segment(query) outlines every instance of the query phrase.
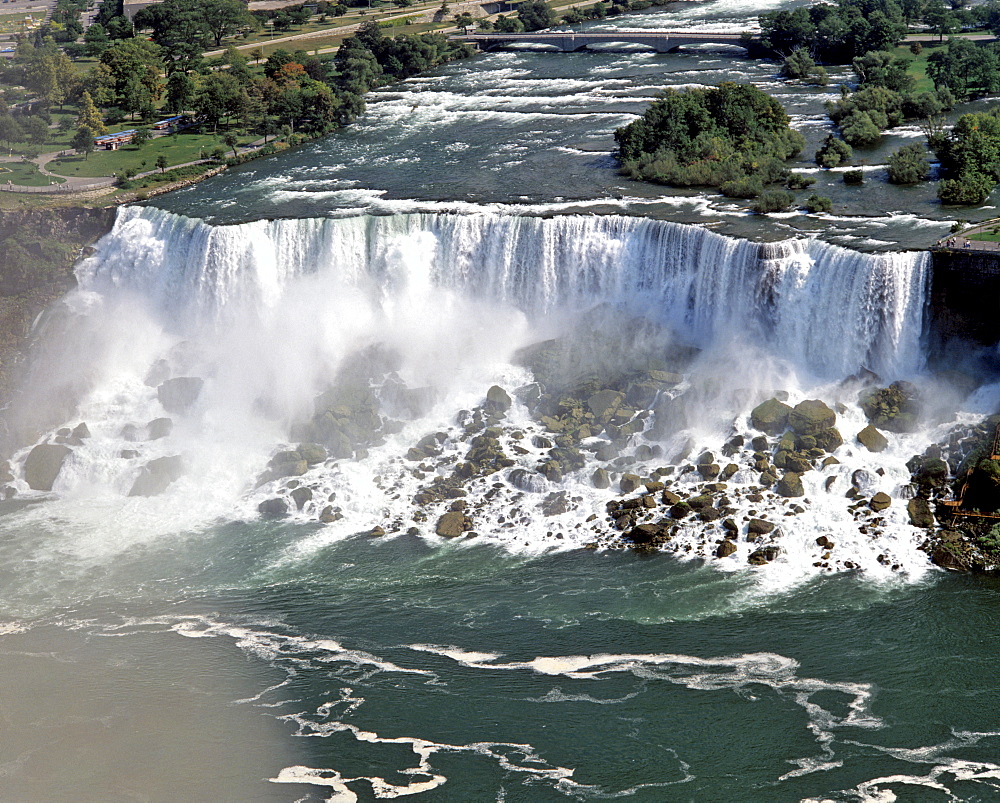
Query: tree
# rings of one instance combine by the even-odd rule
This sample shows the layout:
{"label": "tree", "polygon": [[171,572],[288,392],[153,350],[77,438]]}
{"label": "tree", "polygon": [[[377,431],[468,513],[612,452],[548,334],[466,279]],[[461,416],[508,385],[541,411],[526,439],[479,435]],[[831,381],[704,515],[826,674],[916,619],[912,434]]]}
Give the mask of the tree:
{"label": "tree", "polygon": [[832,209],[832,201],[829,197],[812,194],[806,201],[804,206],[807,211],[814,214],[819,213],[829,213]]}
{"label": "tree", "polygon": [[95,147],[94,142],[95,132],[85,125],[81,125],[78,129],[72,141],[72,145],[77,152],[83,152],[85,155],[85,159],[89,159],[89,153],[93,152]]}
{"label": "tree", "polygon": [[805,48],[800,47],[792,51],[785,59],[780,70],[780,74],[784,77],[794,79],[802,79],[808,76],[816,67],[816,63]]}
{"label": "tree", "polygon": [[104,26],[99,23],[93,23],[87,30],[84,35],[84,40],[87,45],[85,51],[88,56],[93,57],[99,57],[110,44],[110,38]]}
{"label": "tree", "polygon": [[180,71],[174,71],[168,79],[165,100],[165,109],[174,114],[183,113],[190,105],[195,93],[195,83],[187,73]]}
{"label": "tree", "polygon": [[223,137],[223,141],[227,147],[231,148],[233,152],[233,157],[236,158],[238,154],[237,153],[238,138],[236,134],[232,132],[226,132]]}
{"label": "tree", "polygon": [[889,157],[888,164],[888,177],[890,182],[894,184],[914,184],[927,179],[930,173],[930,165],[925,148],[920,144],[915,143],[901,147]]}
{"label": "tree", "polygon": [[194,101],[195,111],[213,124],[213,130],[217,128],[219,123],[223,118],[231,116],[236,113],[242,90],[236,78],[227,73],[217,72],[208,76],[204,81]]}
{"label": "tree", "polygon": [[168,158],[164,153],[160,153],[157,157],[155,161],[155,167],[157,168],[163,173],[168,165]]}
{"label": "tree", "polygon": [[516,17],[507,17],[501,14],[496,19],[494,23],[494,27],[497,32],[506,33],[515,33],[524,31],[524,26],[520,19]]}
{"label": "tree", "polygon": [[474,24],[474,19],[471,14],[467,12],[462,12],[464,13],[455,16],[453,20],[456,26],[462,29],[463,34],[468,32],[468,28]]}
{"label": "tree", "polygon": [[551,9],[541,0],[529,0],[520,4],[517,9],[517,16],[526,31],[533,31],[551,27],[555,22],[555,16]]}
{"label": "tree", "polygon": [[0,116],[0,141],[3,141],[9,149],[16,142],[23,140],[23,132],[17,121],[8,113]]}
{"label": "tree", "polygon": [[873,119],[870,113],[866,111],[855,111],[841,121],[841,130],[843,141],[852,146],[871,146],[877,144],[881,138],[881,128]]}
{"label": "tree", "polygon": [[143,126],[136,129],[132,140],[134,144],[141,148],[144,144],[152,138],[152,132],[150,128]]}
{"label": "tree", "polygon": [[946,50],[934,53],[928,58],[927,73],[937,86],[946,87],[961,101],[1000,91],[1000,57],[995,50],[964,39],[956,38],[949,40]]}
{"label": "tree", "polygon": [[221,46],[222,39],[228,36],[239,34],[257,29],[258,25],[256,18],[251,15],[247,9],[246,5],[238,0],[198,0],[204,21],[214,40],[216,47]]}
{"label": "tree", "polygon": [[79,114],[77,120],[77,128],[86,127],[94,136],[104,134],[107,130],[100,114],[91,97],[90,93],[85,90],[82,95]]}
{"label": "tree", "polygon": [[853,70],[858,77],[860,85],[882,87],[902,94],[911,91],[915,80],[908,70],[910,62],[906,59],[895,57],[890,53],[882,51],[870,51],[863,56],[855,58],[852,63]]}
{"label": "tree", "polygon": [[959,26],[954,13],[942,0],[931,0],[924,12],[924,22],[931,28],[932,32],[939,34],[939,41],[943,42],[944,36],[956,32]]}
{"label": "tree", "polygon": [[48,141],[50,133],[48,124],[44,120],[37,116],[22,117],[19,122],[22,132],[22,138],[32,144],[41,145]]}
{"label": "tree", "polygon": [[850,162],[853,155],[852,147],[840,139],[829,133],[814,157],[818,166],[825,168],[832,168]]}

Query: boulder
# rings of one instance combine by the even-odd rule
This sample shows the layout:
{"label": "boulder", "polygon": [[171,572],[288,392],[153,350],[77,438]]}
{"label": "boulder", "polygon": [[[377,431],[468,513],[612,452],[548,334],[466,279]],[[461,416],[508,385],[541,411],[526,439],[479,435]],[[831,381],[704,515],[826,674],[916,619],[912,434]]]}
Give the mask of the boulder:
{"label": "boulder", "polygon": [[313,499],[313,491],[306,487],[297,487],[292,491],[290,495],[296,506],[297,510],[301,511],[307,502]]}
{"label": "boulder", "polygon": [[934,526],[934,517],[928,500],[920,497],[914,497],[907,502],[907,511],[912,525],[916,527],[925,528],[929,528]]}
{"label": "boulder", "polygon": [[872,498],[869,503],[869,507],[876,512],[879,512],[888,508],[891,504],[891,498],[885,492],[877,492]]}
{"label": "boulder", "polygon": [[41,444],[34,447],[29,453],[26,459],[24,468],[25,480],[32,490],[50,491],[66,459],[73,451],[65,445],[55,444]]}
{"label": "boulder", "polygon": [[586,404],[590,411],[594,416],[598,423],[607,423],[614,415],[625,399],[625,394],[619,391],[609,389],[605,389],[594,394],[588,398]]}
{"label": "boulder", "polygon": [[165,381],[157,387],[157,397],[163,407],[168,413],[175,414],[184,413],[194,404],[201,392],[204,382],[200,377],[177,377]]}
{"label": "boulder", "polygon": [[458,537],[464,532],[471,528],[471,520],[463,513],[459,511],[452,511],[444,514],[440,517],[436,526],[436,534],[443,537]]}
{"label": "boulder", "polygon": [[781,551],[776,545],[769,545],[756,550],[748,556],[748,562],[752,565],[763,565],[774,560]]}
{"label": "boulder", "polygon": [[838,429],[834,427],[830,427],[821,431],[815,435],[816,446],[821,449],[827,452],[831,452],[840,447],[843,443],[843,438]]}
{"label": "boulder", "polygon": [[600,489],[605,489],[610,487],[610,480],[608,472],[603,468],[597,468],[592,475],[591,480],[594,487]]}
{"label": "boulder", "polygon": [[777,435],[784,431],[788,423],[789,415],[792,408],[776,399],[772,398],[760,404],[751,411],[750,421],[753,427],[764,432],[769,435]]}
{"label": "boulder", "polygon": [[737,552],[737,547],[735,543],[728,539],[724,539],[718,546],[715,553],[717,558],[725,558]]}
{"label": "boulder", "polygon": [[488,390],[484,407],[486,413],[492,415],[501,415],[506,413],[510,408],[512,404],[512,400],[506,391],[497,385],[493,385]]}
{"label": "boulder", "polygon": [[805,400],[795,406],[788,415],[788,425],[795,433],[801,436],[814,436],[826,429],[832,428],[836,422],[836,415],[833,410],[820,400]]}
{"label": "boulder", "polygon": [[80,422],[72,431],[70,436],[78,440],[83,440],[91,437],[91,434],[87,425],[85,422]]}
{"label": "boulder", "polygon": [[775,486],[775,491],[778,495],[789,498],[796,497],[801,497],[805,495],[804,488],[801,479],[801,475],[787,470],[784,475],[779,479]]}
{"label": "boulder", "polygon": [[261,515],[266,518],[278,518],[286,516],[288,511],[288,506],[285,500],[277,497],[261,502],[258,506],[258,510]]}
{"label": "boulder", "polygon": [[637,525],[622,535],[624,538],[636,544],[647,544],[652,543],[654,539],[663,534],[667,528],[662,525],[648,523]]}
{"label": "boulder", "polygon": [[301,443],[296,446],[295,452],[309,465],[315,465],[324,462],[327,456],[326,448],[321,445],[314,443]]}
{"label": "boulder", "polygon": [[172,419],[166,417],[162,417],[150,421],[147,425],[148,440],[157,440],[169,436],[172,431],[173,425]]}
{"label": "boulder", "polygon": [[857,440],[867,449],[872,452],[883,452],[888,446],[888,440],[874,425],[869,424],[857,434]]}
{"label": "boulder", "polygon": [[638,475],[631,473],[624,473],[621,478],[619,484],[620,491],[623,493],[631,493],[637,490],[641,484],[641,479]]}
{"label": "boulder", "polygon": [[178,454],[159,458],[149,461],[140,471],[129,492],[128,496],[132,497],[141,496],[146,497],[158,495],[164,492],[168,486],[180,477],[183,473],[183,460]]}
{"label": "boulder", "polygon": [[885,388],[869,389],[862,391],[859,397],[859,403],[871,423],[889,431],[898,432],[909,432],[915,430],[920,409],[920,404],[915,386],[907,382],[895,382]]}
{"label": "boulder", "polygon": [[7,461],[0,461],[0,483],[12,482],[15,478],[12,472],[11,464]]}
{"label": "boulder", "polygon": [[769,534],[774,530],[776,526],[774,523],[758,518],[751,518],[748,524],[748,533],[759,534]]}

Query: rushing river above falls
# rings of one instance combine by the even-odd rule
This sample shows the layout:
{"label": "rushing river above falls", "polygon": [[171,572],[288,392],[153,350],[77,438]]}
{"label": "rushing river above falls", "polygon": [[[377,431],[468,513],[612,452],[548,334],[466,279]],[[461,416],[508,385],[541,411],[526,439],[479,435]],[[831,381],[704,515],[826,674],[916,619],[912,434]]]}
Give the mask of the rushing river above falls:
{"label": "rushing river above falls", "polygon": [[[1000,717],[995,680],[999,638],[996,579],[942,573],[922,549],[927,533],[910,521],[910,458],[931,448],[949,460],[1000,397],[1000,386],[977,365],[929,360],[930,244],[953,222],[926,187],[890,188],[879,164],[917,129],[890,131],[858,190],[807,162],[829,128],[821,107],[838,89],[783,85],[774,64],[706,53],[490,53],[372,93],[367,114],[332,136],[120,212],[114,227],[77,266],[78,287],[36,323],[34,360],[4,422],[17,444],[0,513],[0,801],[364,801],[401,797],[447,803],[580,800],[691,801],[988,801],[1000,797]],[[660,87],[710,84],[747,79],[781,99],[810,143],[794,169],[812,172],[836,206],[831,216],[753,216],[721,196],[626,182],[611,155],[613,129],[635,118]],[[743,30],[761,10],[795,5],[715,2],[669,6],[601,26]],[[899,380],[922,399],[920,418],[875,453],[855,438],[868,422],[859,400],[867,388]],[[796,434],[764,431],[750,411],[773,396],[797,410],[820,410],[822,426]],[[778,496],[764,476],[790,439],[803,466],[799,496]],[[631,550],[620,532],[639,515],[672,521],[657,549]]]}

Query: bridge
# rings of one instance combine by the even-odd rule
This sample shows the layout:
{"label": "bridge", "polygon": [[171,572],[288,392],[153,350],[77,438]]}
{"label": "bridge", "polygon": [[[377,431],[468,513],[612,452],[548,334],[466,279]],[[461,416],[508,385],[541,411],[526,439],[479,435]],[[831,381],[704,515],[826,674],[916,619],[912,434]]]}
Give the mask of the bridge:
{"label": "bridge", "polygon": [[746,47],[746,41],[741,34],[684,32],[672,31],[615,32],[599,31],[578,33],[574,32],[551,32],[544,31],[529,33],[479,33],[450,36],[454,40],[473,43],[481,50],[503,49],[515,45],[526,44],[550,46],[561,52],[574,52],[584,50],[596,45],[638,44],[648,47],[659,53],[665,53],[686,46],[712,44]]}

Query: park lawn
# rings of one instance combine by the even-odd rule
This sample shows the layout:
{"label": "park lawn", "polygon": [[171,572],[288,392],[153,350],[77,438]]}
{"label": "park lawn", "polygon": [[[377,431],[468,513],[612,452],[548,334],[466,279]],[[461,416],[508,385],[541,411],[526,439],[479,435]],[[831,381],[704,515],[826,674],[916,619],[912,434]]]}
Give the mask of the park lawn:
{"label": "park lawn", "polygon": [[64,179],[57,179],[42,174],[34,163],[26,162],[5,162],[0,164],[0,184],[11,183],[24,186],[45,186],[51,183],[64,183]]}
{"label": "park lawn", "polygon": [[991,242],[1000,242],[1000,233],[995,234],[988,232],[981,232],[967,236],[967,239],[971,240]]}
{"label": "park lawn", "polygon": [[50,172],[69,177],[95,177],[110,176],[128,169],[142,172],[155,169],[156,160],[161,153],[167,156],[169,166],[199,160],[203,149],[212,150],[222,144],[220,137],[215,135],[183,132],[178,134],[155,138],[141,146],[128,145],[117,151],[96,150],[86,158],[82,155],[75,155],[57,159],[46,166]]}
{"label": "park lawn", "polygon": [[915,79],[914,92],[934,91],[934,84],[927,75],[927,67],[928,59],[937,49],[947,46],[934,42],[932,43],[922,43],[923,47],[920,53],[916,55],[912,54],[908,45],[898,45],[896,54],[911,61],[908,71]]}

